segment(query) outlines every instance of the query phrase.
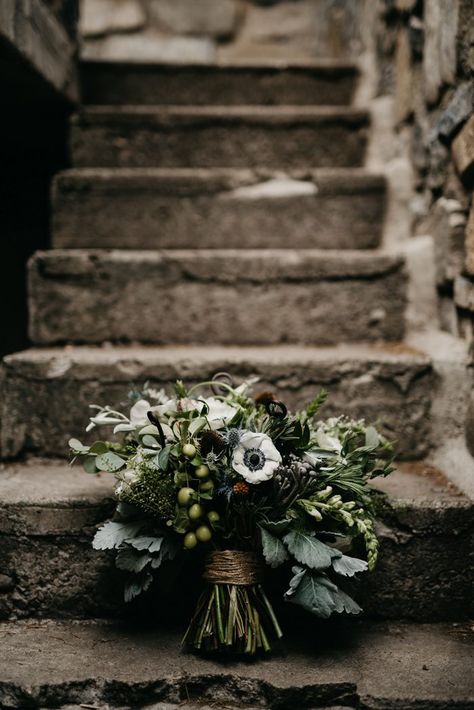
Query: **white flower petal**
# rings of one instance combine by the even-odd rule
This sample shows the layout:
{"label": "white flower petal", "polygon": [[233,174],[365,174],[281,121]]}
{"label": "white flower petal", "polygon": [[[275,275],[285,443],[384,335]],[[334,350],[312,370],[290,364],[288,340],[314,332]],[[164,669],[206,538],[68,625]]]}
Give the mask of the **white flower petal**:
{"label": "white flower petal", "polygon": [[132,407],[130,411],[130,422],[135,426],[143,426],[148,423],[147,412],[150,411],[151,407],[150,403],[145,400],[138,400]]}

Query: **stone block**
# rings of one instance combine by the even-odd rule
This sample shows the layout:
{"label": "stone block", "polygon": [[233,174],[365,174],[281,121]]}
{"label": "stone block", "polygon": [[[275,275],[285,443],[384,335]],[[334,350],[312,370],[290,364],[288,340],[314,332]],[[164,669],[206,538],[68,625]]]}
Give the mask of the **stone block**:
{"label": "stone block", "polygon": [[289,248],[363,249],[377,247],[380,243],[384,218],[385,198],[385,180],[380,176],[368,174],[363,169],[316,170],[298,175],[284,175],[262,170],[242,170],[90,169],[78,169],[65,172],[56,178],[53,194],[53,243],[58,248],[115,248],[138,249],[175,248]]}
{"label": "stone block", "polygon": [[471,206],[465,232],[465,270],[470,276],[474,276],[474,206],[472,203]]}
{"label": "stone block", "polygon": [[233,106],[216,107],[146,107],[96,107],[86,109],[72,121],[71,144],[73,161],[76,166],[91,167],[220,167],[293,169],[298,168],[360,166],[363,160],[366,144],[369,119],[367,112],[344,107],[320,107],[316,106],[288,107]]}
{"label": "stone block", "polygon": [[144,28],[146,21],[145,13],[139,0],[82,0],[81,5],[79,30],[82,37],[86,38],[122,32],[132,32]]}
{"label": "stone block", "polygon": [[464,256],[464,243],[465,213],[462,204],[454,199],[440,198],[433,206],[425,225],[426,231],[432,236],[434,241],[436,272],[436,279],[438,286],[442,287],[448,284],[452,284],[453,280],[460,274],[463,268]]}
{"label": "stone block", "polygon": [[401,256],[358,251],[213,249],[209,250],[109,251],[61,250],[37,253],[30,264],[30,336],[34,343],[46,345],[59,342],[100,343],[104,341],[173,344],[205,343],[270,345],[286,342],[327,345],[347,341],[401,340],[404,334],[404,311],[406,299],[406,280]]}
{"label": "stone block", "polygon": [[458,86],[447,106],[441,114],[434,127],[433,132],[447,142],[451,140],[462,125],[471,115],[474,110],[474,84],[471,82],[465,82]]}
{"label": "stone block", "polygon": [[215,44],[210,38],[200,37],[172,37],[161,34],[153,30],[148,31],[139,33],[110,35],[103,38],[90,39],[84,42],[81,49],[81,57],[86,60],[93,60],[117,62],[135,61],[148,62],[183,63],[208,63],[215,60]]}
{"label": "stone block", "polygon": [[474,281],[461,275],[456,278],[454,285],[454,299],[458,308],[472,312],[474,311]]}
{"label": "stone block", "polygon": [[209,35],[218,38],[229,39],[235,32],[243,13],[244,5],[238,0],[148,0],[148,11],[152,21],[161,29],[165,28],[179,34]]}
{"label": "stone block", "polygon": [[463,181],[467,184],[471,184],[474,178],[474,115],[472,115],[453,141],[452,146],[452,156],[458,171]]}
{"label": "stone block", "polygon": [[424,11],[425,39],[423,61],[424,87],[426,98],[429,104],[434,104],[438,98],[440,89],[443,83],[453,83],[456,76],[456,41],[458,21],[458,0],[425,0]]}

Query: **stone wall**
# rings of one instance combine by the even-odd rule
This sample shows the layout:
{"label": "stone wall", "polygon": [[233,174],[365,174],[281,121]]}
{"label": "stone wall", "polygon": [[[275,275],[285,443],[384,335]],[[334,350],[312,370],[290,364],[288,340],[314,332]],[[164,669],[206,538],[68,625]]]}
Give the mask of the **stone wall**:
{"label": "stone wall", "polygon": [[367,0],[81,0],[81,18],[80,27],[83,38],[83,57],[94,59],[187,62],[209,62],[228,59],[302,59],[314,57],[345,57],[357,55],[361,48],[360,8]]}
{"label": "stone wall", "polygon": [[474,314],[474,211],[472,207],[474,178],[474,3],[470,0],[383,0],[378,45],[379,67],[379,93],[392,93],[395,97],[397,133],[409,133],[409,152],[414,174],[414,191],[411,202],[411,212],[414,234],[431,234],[434,240],[440,324],[443,329],[464,338],[472,345]]}

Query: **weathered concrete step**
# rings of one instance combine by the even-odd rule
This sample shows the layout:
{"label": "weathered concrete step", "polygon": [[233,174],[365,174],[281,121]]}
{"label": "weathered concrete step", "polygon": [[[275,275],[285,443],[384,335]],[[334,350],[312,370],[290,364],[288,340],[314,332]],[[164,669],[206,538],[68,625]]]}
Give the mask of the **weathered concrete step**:
{"label": "weathered concrete step", "polygon": [[63,171],[56,178],[53,191],[53,246],[61,248],[124,248],[130,249],[179,248],[327,248],[340,249],[375,248],[380,244],[385,208],[385,181],[382,176],[372,175],[361,169],[324,169],[283,173],[266,170],[222,169],[94,168]]}
{"label": "weathered concrete step", "polygon": [[177,379],[192,383],[210,379],[216,372],[227,371],[239,382],[252,375],[260,377],[259,388],[275,391],[292,408],[301,407],[313,398],[320,388],[330,389],[330,397],[322,410],[323,417],[342,413],[383,423],[385,433],[398,441],[397,456],[405,458],[420,458],[430,449],[429,412],[432,398],[436,393],[437,382],[433,375],[430,359],[421,353],[396,344],[384,348],[355,345],[329,348],[287,346],[269,347],[219,347],[213,346],[189,347],[77,347],[33,349],[8,356],[4,359],[1,406],[1,449],[3,457],[14,457],[31,451],[43,455],[64,457],[68,455],[66,441],[72,436],[83,437],[91,403],[127,407],[127,391],[138,389],[147,381],[154,387],[167,387]]}
{"label": "weathered concrete step", "polygon": [[350,108],[334,107],[178,107],[141,107],[133,106],[111,107],[98,106],[86,109],[72,119],[71,144],[73,163],[79,167],[263,167],[280,169],[318,167],[342,167],[359,166],[363,163],[369,120],[367,112]]}
{"label": "weathered concrete step", "polygon": [[[0,618],[32,616],[76,617],[129,613],[122,603],[122,577],[114,568],[111,554],[92,551],[91,538],[97,524],[110,517],[113,509],[113,478],[109,473],[91,477],[79,467],[71,467],[64,463],[41,460],[31,460],[23,464],[9,464],[0,469],[0,590]],[[388,501],[380,522],[381,553],[377,570],[362,581],[356,593],[367,615],[381,618],[430,619],[468,619],[474,611],[472,588],[474,581],[474,503],[458,493],[439,472],[420,462],[400,466],[398,471],[376,485],[388,493]],[[192,607],[193,597],[199,585],[191,585],[191,591],[182,591],[181,579],[163,570],[174,581],[164,584],[161,578],[143,603],[135,606],[144,613],[161,598],[161,610],[166,609],[165,599],[172,595],[175,616]],[[289,570],[284,570],[279,584],[269,575],[266,585],[288,626],[300,617],[281,601],[281,588],[287,581]]]}
{"label": "weathered concrete step", "polygon": [[403,257],[376,252],[313,250],[222,250],[109,251],[57,250],[36,253],[30,262],[29,279],[30,337],[37,345],[65,342],[98,343],[105,341],[168,344],[198,343],[245,344],[275,344],[286,342],[313,344],[334,344],[341,341],[397,340],[403,337],[406,284]]}
{"label": "weathered concrete step", "polygon": [[227,63],[208,65],[164,65],[132,63],[83,61],[80,66],[83,100],[85,104],[142,105],[259,105],[306,105],[310,104],[337,105],[350,104],[358,74],[356,66],[346,62],[330,60],[317,62],[281,63]]}
{"label": "weathered concrete step", "polygon": [[230,706],[279,710],[320,708],[330,706],[378,710],[474,710],[474,681],[472,673],[474,636],[468,625],[442,624],[358,623],[337,627],[329,624],[314,637],[294,634],[286,643],[287,654],[252,663],[236,660],[230,664],[179,653],[180,634],[172,631],[127,627],[114,623],[95,622],[81,623],[44,621],[36,624],[25,622],[0,624],[0,640],[5,657],[0,674],[0,705],[11,709],[91,706],[100,710],[110,707],[172,710],[166,703],[173,703],[187,710],[196,710],[202,702],[221,710]]}

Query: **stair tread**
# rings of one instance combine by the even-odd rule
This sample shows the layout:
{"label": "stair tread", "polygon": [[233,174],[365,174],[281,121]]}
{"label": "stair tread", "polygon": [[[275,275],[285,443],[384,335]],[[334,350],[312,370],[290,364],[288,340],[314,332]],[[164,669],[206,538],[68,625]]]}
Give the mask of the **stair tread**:
{"label": "stair tread", "polygon": [[109,168],[93,167],[83,167],[64,170],[56,174],[55,181],[68,187],[92,182],[136,186],[145,189],[171,185],[174,194],[186,190],[186,194],[196,192],[228,190],[276,179],[280,180],[307,181],[314,183],[319,193],[347,191],[351,194],[356,191],[386,189],[386,179],[383,174],[371,172],[364,168],[351,167],[321,168],[310,168],[306,170],[293,170],[285,171],[260,168],[256,169],[234,168],[201,168],[141,167],[132,168],[122,167]]}
{"label": "stair tread", "polygon": [[474,635],[468,625],[454,624],[352,623],[342,626],[327,625],[316,636],[292,633],[284,644],[290,653],[252,664],[235,661],[231,665],[179,653],[179,633],[167,630],[131,628],[115,623],[45,621],[5,622],[0,625],[0,637],[4,658],[0,675],[0,701],[13,708],[45,704],[47,698],[57,706],[57,697],[61,702],[131,704],[195,699],[242,705],[306,707],[341,704],[352,708],[363,703],[365,708],[458,707],[464,710],[474,707],[474,677],[471,673],[474,647]]}
{"label": "stair tread", "polygon": [[233,122],[238,121],[252,123],[282,124],[315,123],[333,121],[344,124],[366,124],[370,115],[367,110],[346,106],[255,106],[201,106],[121,105],[112,107],[105,105],[95,105],[85,107],[71,118],[74,123],[90,123],[94,124],[111,123],[144,123],[151,122],[157,125],[161,123],[168,127],[172,121],[172,127],[212,120],[219,122]]}
{"label": "stair tread", "polygon": [[139,60],[119,61],[114,61],[95,59],[80,59],[80,68],[91,67],[109,67],[120,73],[124,67],[140,68],[146,71],[162,70],[173,74],[177,72],[184,72],[191,69],[208,73],[217,73],[245,69],[281,72],[291,70],[331,72],[332,71],[341,72],[358,73],[358,66],[356,62],[347,59],[329,58],[300,58],[292,59],[250,58],[241,57],[234,59],[227,59],[221,58],[213,63],[195,62],[178,63],[150,62],[143,62]]}

